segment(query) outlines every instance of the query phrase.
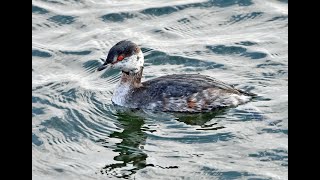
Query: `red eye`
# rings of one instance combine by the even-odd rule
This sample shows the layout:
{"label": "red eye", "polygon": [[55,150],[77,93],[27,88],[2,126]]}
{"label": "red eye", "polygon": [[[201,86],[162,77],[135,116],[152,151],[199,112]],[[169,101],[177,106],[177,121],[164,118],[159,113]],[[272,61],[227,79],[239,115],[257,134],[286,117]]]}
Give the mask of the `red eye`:
{"label": "red eye", "polygon": [[117,58],[118,61],[120,61],[124,59],[124,56],[123,55],[119,55]]}

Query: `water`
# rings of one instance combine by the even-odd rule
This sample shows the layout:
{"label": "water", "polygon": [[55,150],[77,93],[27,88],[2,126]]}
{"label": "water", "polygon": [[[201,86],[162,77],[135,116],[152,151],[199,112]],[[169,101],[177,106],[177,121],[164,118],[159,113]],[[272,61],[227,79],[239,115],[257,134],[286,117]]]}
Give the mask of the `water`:
{"label": "water", "polygon": [[[32,0],[32,179],[268,179],[288,179],[288,2],[272,0],[186,0],[182,1],[156,0],[143,1],[139,0],[124,1],[104,0]],[[200,73],[214,77],[234,85],[239,88],[259,94],[259,98],[244,105],[214,113],[191,115],[145,112],[141,111],[135,112],[121,111],[112,105],[110,101],[114,87],[120,76],[119,71],[95,72],[96,68],[101,64],[99,58],[105,58],[111,46],[122,39],[130,39],[141,46],[145,55],[145,62],[144,80],[175,73]]]}

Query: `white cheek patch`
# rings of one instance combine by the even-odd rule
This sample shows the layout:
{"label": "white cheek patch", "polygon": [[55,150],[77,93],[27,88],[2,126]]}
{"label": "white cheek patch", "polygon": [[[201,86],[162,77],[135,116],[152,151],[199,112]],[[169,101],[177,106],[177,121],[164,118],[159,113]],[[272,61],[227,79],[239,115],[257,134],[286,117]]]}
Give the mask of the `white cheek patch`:
{"label": "white cheek patch", "polygon": [[124,59],[123,60],[116,63],[111,67],[115,68],[118,68],[124,71],[128,71],[127,72],[131,71],[138,72],[143,65],[144,63],[144,58],[142,53],[141,51],[137,54],[135,54],[131,56]]}

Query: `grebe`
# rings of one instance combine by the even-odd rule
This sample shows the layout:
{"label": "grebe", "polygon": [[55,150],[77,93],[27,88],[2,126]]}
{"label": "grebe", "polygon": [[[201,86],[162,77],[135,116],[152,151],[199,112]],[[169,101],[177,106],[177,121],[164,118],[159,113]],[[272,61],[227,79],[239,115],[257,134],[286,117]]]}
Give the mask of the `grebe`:
{"label": "grebe", "polygon": [[96,70],[100,71],[110,66],[121,70],[122,74],[121,78],[114,91],[112,98],[112,102],[117,105],[129,108],[146,109],[157,111],[178,112],[188,112],[192,113],[199,112],[208,112],[227,107],[233,107],[247,102],[254,96],[254,94],[237,89],[232,86],[208,76],[193,74],[175,74],[159,77],[148,81],[142,82],[141,81],[144,63],[144,57],[140,48],[134,43],[127,40],[123,40],[114,45],[110,50],[106,59],[102,65]]}

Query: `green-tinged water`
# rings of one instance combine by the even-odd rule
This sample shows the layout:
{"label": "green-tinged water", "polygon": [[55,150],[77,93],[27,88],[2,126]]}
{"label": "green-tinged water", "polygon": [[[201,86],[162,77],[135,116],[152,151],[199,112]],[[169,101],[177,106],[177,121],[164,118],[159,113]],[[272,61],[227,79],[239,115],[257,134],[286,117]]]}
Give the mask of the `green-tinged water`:
{"label": "green-tinged water", "polygon": [[[202,179],[288,179],[288,2],[272,0],[183,0],[179,1],[159,0],[142,1],[138,0],[32,0],[32,179]],[[211,76],[245,90],[256,93],[259,97],[246,104],[212,113],[190,114],[157,113],[146,111],[125,111],[112,105],[111,100],[112,93],[121,73],[116,70],[97,72],[96,68],[101,64],[100,58],[105,58],[109,50],[114,44],[123,39],[130,39],[141,46],[145,56],[144,80],[175,73],[198,73]]]}

